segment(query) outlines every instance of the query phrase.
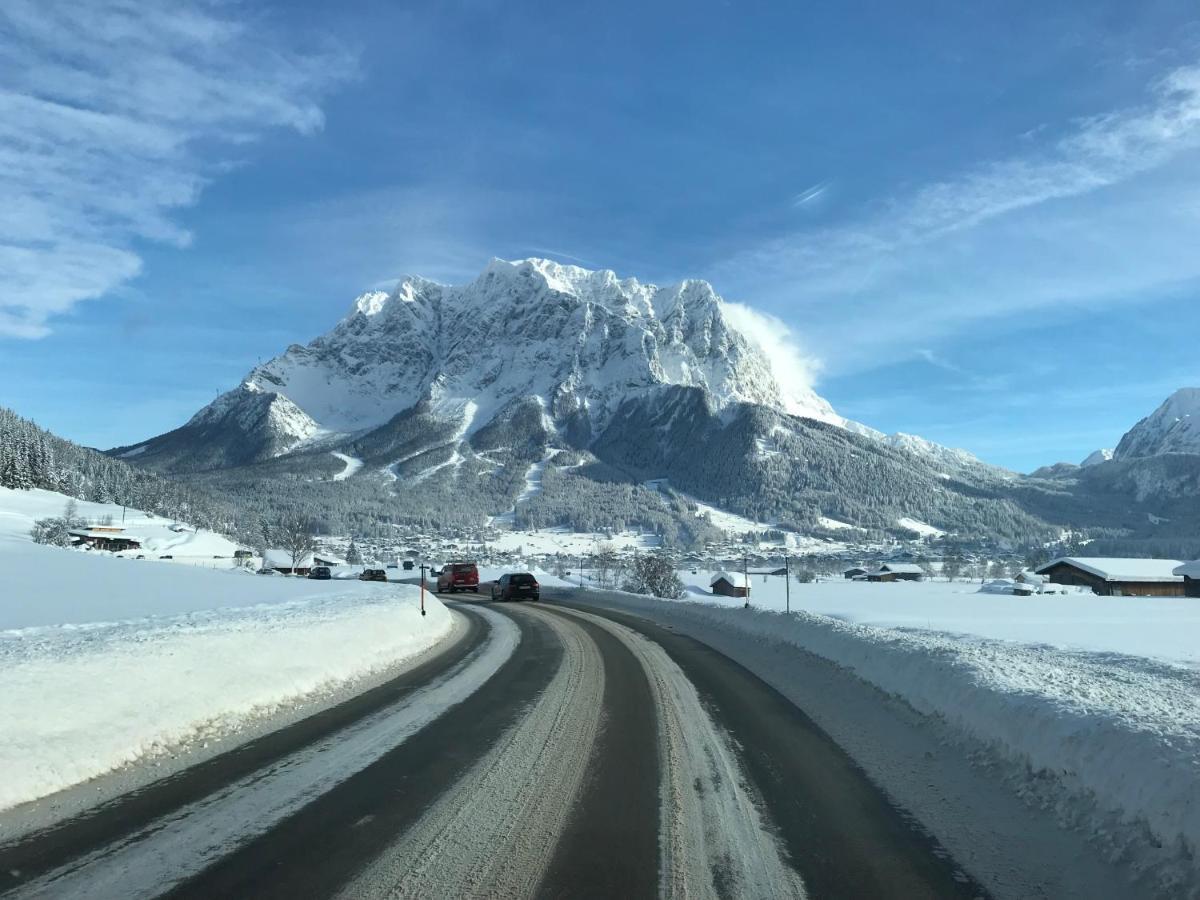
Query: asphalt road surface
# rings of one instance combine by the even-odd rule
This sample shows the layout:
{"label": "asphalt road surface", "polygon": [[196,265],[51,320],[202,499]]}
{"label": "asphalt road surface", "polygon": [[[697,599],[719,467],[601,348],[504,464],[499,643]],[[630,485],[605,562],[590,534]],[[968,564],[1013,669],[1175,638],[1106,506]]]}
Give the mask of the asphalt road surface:
{"label": "asphalt road surface", "polygon": [[0,847],[0,890],[15,897],[496,897],[646,897],[783,898],[982,897],[986,893],[870,783],[849,758],[795,706],[743,668],[705,645],[640,619],[573,603],[570,593],[544,589],[542,603],[447,602],[469,622],[464,639],[393,682],[40,833]]}

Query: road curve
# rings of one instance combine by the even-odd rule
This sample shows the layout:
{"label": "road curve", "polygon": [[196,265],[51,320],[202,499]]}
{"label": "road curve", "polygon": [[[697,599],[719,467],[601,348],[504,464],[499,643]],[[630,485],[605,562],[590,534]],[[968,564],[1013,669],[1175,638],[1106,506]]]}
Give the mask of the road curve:
{"label": "road curve", "polygon": [[612,897],[981,897],[984,893],[875,789],[839,748],[785,699],[738,665],[704,645],[640,619],[572,603],[567,591],[548,604],[452,603],[469,624],[465,640],[394,682],[55,827],[0,847],[0,891],[15,897]]}

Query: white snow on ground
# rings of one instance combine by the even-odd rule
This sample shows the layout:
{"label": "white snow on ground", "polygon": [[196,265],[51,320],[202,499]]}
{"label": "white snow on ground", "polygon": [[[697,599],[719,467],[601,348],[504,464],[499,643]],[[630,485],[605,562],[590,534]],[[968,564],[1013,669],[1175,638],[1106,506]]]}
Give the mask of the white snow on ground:
{"label": "white snow on ground", "polygon": [[933,526],[910,517],[902,517],[897,520],[897,525],[907,530],[915,532],[923,537],[935,537],[944,535],[946,532]]}
{"label": "white snow on ground", "polygon": [[857,527],[847,523],[827,517],[823,516],[818,519],[819,526],[829,529],[836,530],[852,528]]}
{"label": "white snow on ground", "polygon": [[[832,585],[817,584],[799,593],[800,604],[907,627],[864,625],[803,611],[788,617],[762,607],[752,590],[750,610],[741,609],[741,601],[668,602],[611,593],[615,603],[664,621],[688,621],[741,638],[750,657],[764,644],[791,645],[837,663],[884,691],[898,696],[922,714],[939,718],[966,742],[980,746],[1005,766],[1004,776],[1030,803],[1055,809],[1060,820],[1097,837],[1109,855],[1156,880],[1169,896],[1200,896],[1200,672],[1195,649],[1200,632],[1200,606],[1118,597],[1129,610],[1095,597],[971,595],[934,591],[927,585]],[[1085,642],[1140,649],[1159,657],[1190,659],[1191,665],[1173,665],[1130,653],[1064,650],[1044,642],[1057,639],[1070,646]],[[1005,641],[948,631],[1005,632]],[[878,591],[878,600],[865,600],[865,590]],[[1191,649],[1176,635],[1180,630],[1190,637]],[[1148,610],[1160,614],[1140,625]]]}
{"label": "white snow on ground", "polygon": [[[1200,599],[1183,597],[1102,597],[1089,593],[1018,596],[980,592],[980,584],[967,582],[909,582],[879,583],[835,581],[800,584],[793,579],[789,584],[792,610],[806,610],[850,623],[978,636],[1008,641],[1043,644],[1071,650],[1091,650],[1152,658],[1200,669]],[[785,585],[781,576],[751,575],[751,606],[779,611],[785,610]],[[689,592],[687,599],[726,607],[743,604],[742,599],[712,596],[709,587],[712,571],[679,572]]]}
{"label": "white snow on ground", "polygon": [[338,473],[333,476],[333,481],[342,481],[356,474],[363,466],[363,460],[335,451],[331,451],[332,455],[336,457],[345,463],[345,467],[342,472]]}
{"label": "white snow on ground", "polygon": [[[222,535],[189,526],[117,504],[77,501],[77,515],[93,524],[111,516],[113,526],[124,527],[126,534],[143,539],[143,549],[120,554],[133,557],[140,553],[148,557],[171,555],[175,563],[187,563],[214,568],[228,568],[234,565],[232,557],[238,545]],[[38,489],[23,491],[0,488],[0,545],[11,541],[21,545],[30,545],[29,531],[36,519],[61,516],[70,498],[60,493]]]}
{"label": "white snow on ground", "polygon": [[[426,596],[427,617],[419,616],[417,589],[409,586],[257,576],[241,570],[220,571],[32,544],[25,530],[33,515],[59,515],[64,497],[48,492],[5,492],[0,495],[0,570],[5,574],[0,607],[0,809],[46,795],[125,766],[228,735],[307,698],[321,696],[388,669],[436,644],[451,633],[451,616],[436,598]],[[141,527],[166,527],[138,513],[129,515]],[[83,516],[106,512],[102,505],[80,503]],[[187,533],[185,544],[219,538]]]}
{"label": "white snow on ground", "polygon": [[496,580],[502,575],[508,573],[528,572],[534,576],[542,587],[570,587],[578,583],[567,579],[557,577],[537,566],[525,567],[518,564],[499,567],[479,566],[478,570],[481,587],[485,587],[490,582]]}
{"label": "white snow on ground", "polygon": [[650,548],[659,546],[659,536],[649,533],[623,532],[609,536],[599,533],[575,532],[567,528],[549,528],[536,531],[503,531],[494,539],[488,541],[489,547],[497,552],[514,553],[520,548],[524,553],[534,555],[561,553],[568,556],[588,555],[594,553],[600,545],[606,544],[618,549],[631,548]]}

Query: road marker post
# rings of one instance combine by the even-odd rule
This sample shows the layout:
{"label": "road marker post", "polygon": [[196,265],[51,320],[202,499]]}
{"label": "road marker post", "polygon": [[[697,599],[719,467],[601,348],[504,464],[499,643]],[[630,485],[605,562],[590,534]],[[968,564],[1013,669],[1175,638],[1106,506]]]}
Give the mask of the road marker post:
{"label": "road marker post", "polygon": [[427,566],[423,564],[420,567],[420,611],[423,618],[426,614],[425,607],[425,574]]}

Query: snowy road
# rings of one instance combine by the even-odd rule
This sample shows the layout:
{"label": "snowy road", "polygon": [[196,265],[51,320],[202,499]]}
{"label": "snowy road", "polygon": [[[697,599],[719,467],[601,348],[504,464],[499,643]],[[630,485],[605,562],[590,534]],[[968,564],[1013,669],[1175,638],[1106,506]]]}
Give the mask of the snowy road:
{"label": "snowy road", "polygon": [[569,591],[544,604],[454,604],[469,623],[465,639],[393,682],[40,833],[0,846],[0,890],[17,897],[265,896],[426,897],[620,896],[625,897],[979,897],[985,893],[878,791],[840,749],[788,701],[740,666],[702,643],[624,614],[569,605]]}

